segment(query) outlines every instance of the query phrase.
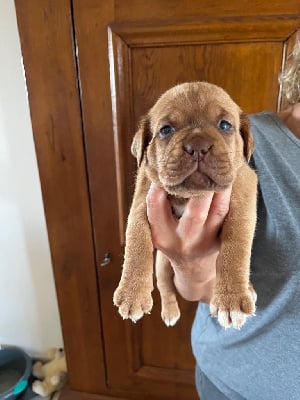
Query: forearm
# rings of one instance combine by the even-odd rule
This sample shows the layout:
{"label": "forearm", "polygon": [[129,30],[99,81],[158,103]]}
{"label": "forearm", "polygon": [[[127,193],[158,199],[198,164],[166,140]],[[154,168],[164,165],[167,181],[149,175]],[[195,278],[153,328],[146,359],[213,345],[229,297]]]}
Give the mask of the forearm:
{"label": "forearm", "polygon": [[209,303],[212,296],[215,284],[216,275],[215,270],[213,263],[211,265],[203,267],[203,264],[199,269],[199,266],[195,268],[186,268],[180,267],[173,265],[174,275],[174,284],[178,292],[185,300],[192,301],[199,301],[205,303]]}
{"label": "forearm", "polygon": [[205,282],[198,282],[192,281],[176,274],[175,273],[174,280],[174,284],[178,292],[185,300],[192,301],[198,301],[209,304],[212,296],[215,283],[215,278]]}

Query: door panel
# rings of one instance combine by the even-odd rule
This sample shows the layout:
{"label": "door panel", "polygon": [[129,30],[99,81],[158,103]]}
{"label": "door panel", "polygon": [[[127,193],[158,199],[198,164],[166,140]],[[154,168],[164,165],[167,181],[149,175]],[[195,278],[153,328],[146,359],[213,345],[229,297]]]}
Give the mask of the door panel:
{"label": "door panel", "polygon": [[[132,67],[134,102],[134,116],[137,122],[138,118],[145,113],[161,93],[175,84],[187,81],[200,80],[205,80],[221,86],[228,91],[245,111],[256,112],[267,106],[276,109],[277,103],[276,96],[270,94],[279,91],[275,71],[280,69],[282,58],[282,43],[276,43],[226,44],[191,45],[157,48],[134,49],[131,56],[132,60]],[[267,60],[263,65],[259,64],[256,53]],[[260,88],[261,95],[257,96],[257,89]],[[273,79],[265,79],[271,75]],[[260,85],[264,82],[263,89]]]}
{"label": "door panel", "polygon": [[[284,59],[286,46],[300,23],[296,11],[299,7],[298,3],[292,1],[284,7],[281,2],[265,2],[260,6],[252,7],[247,1],[247,14],[243,10],[244,2],[213,2],[214,6],[202,1],[191,3],[174,1],[171,8],[168,1],[127,1],[73,0],[74,10],[75,33],[77,42],[83,119],[96,257],[98,265],[98,278],[106,369],[107,387],[115,391],[126,391],[129,398],[170,399],[197,399],[193,383],[194,362],[190,345],[190,332],[196,304],[181,301],[182,318],[174,328],[166,328],[160,318],[160,303],[158,293],[154,291],[154,306],[152,314],[145,317],[136,324],[121,319],[112,303],[112,296],[120,278],[124,244],[124,229],[133,191],[136,163],[130,152],[130,145],[140,117],[150,108],[161,93],[177,83],[196,80],[207,80],[225,88],[243,110],[249,113],[266,109],[276,111],[279,103],[279,91],[277,76]],[[111,264],[101,268],[101,261],[105,253],[111,253]]]}

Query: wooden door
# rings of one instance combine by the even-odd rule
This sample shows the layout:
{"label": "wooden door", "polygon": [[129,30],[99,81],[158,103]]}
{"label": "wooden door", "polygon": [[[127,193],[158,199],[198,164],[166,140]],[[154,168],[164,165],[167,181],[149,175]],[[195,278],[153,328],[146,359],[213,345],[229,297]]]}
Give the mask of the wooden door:
{"label": "wooden door", "polygon": [[[190,345],[190,332],[196,304],[180,301],[182,317],[174,328],[166,328],[160,318],[160,305],[158,295],[155,290],[153,313],[135,324],[122,320],[112,302],[112,296],[120,278],[124,244],[124,230],[134,184],[135,162],[130,153],[130,144],[139,119],[155,101],[162,92],[177,83],[196,80],[207,80],[225,88],[243,110],[249,113],[266,109],[275,111],[280,105],[280,94],[277,77],[300,22],[300,5],[298,0],[249,2],[244,0],[218,1],[142,0],[74,0],[70,3],[66,0],[16,0],[18,19],[23,45],[33,123],[59,301],[69,366],[71,388],[87,392],[112,394],[123,398],[161,400],[191,400],[197,398],[193,381],[194,362]],[[46,125],[50,129],[50,140],[42,136]],[[54,184],[58,182],[65,196],[61,196]],[[92,242],[95,259],[95,271],[91,249]],[[107,265],[104,261],[107,253],[111,260]],[[34,52],[28,43],[35,41]],[[66,229],[63,221],[72,222]],[[76,308],[72,308],[72,299],[76,300]],[[49,171],[49,161],[54,168]],[[98,280],[95,291],[94,278]],[[80,128],[84,136],[81,142]]]}
{"label": "wooden door", "polygon": [[[121,319],[113,305],[111,299],[120,277],[124,242],[124,227],[132,195],[135,166],[135,161],[130,153],[131,141],[140,117],[150,108],[161,93],[177,83],[196,80],[206,80],[222,86],[227,90],[246,112],[255,112],[266,109],[273,110],[278,109],[278,96],[279,90],[277,76],[281,66],[286,43],[299,25],[299,15],[282,18],[283,2],[273,2],[270,11],[266,1],[259,10],[247,2],[247,11],[242,7],[246,2],[199,2],[161,1],[142,2],[137,0],[108,2],[74,0],[75,32],[77,38],[88,168],[89,174],[97,259],[100,263],[106,253],[111,253],[112,261],[108,266],[98,267],[98,281],[101,298],[104,341],[106,349],[107,375],[108,383],[111,388],[128,390],[149,395],[151,399],[196,399],[193,383],[194,360],[191,353],[190,332],[196,305],[181,301],[182,318],[174,328],[166,328],[160,318],[160,304],[157,292],[154,293],[154,308],[151,315],[145,317],[135,325]],[[291,11],[295,11],[295,6],[290,3]]]}

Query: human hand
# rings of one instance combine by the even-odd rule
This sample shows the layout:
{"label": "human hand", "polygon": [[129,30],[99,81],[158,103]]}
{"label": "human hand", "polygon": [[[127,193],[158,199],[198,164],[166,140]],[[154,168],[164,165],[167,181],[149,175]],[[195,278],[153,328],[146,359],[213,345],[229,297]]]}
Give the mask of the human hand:
{"label": "human hand", "polygon": [[158,184],[151,184],[147,197],[147,214],[150,225],[154,247],[163,252],[171,262],[174,272],[174,283],[179,293],[187,300],[209,302],[214,288],[216,273],[216,261],[219,251],[220,244],[219,233],[229,209],[231,187],[219,193],[208,193],[204,198],[191,198],[188,202],[182,216],[179,220],[173,215],[170,204],[167,198],[167,194]]}

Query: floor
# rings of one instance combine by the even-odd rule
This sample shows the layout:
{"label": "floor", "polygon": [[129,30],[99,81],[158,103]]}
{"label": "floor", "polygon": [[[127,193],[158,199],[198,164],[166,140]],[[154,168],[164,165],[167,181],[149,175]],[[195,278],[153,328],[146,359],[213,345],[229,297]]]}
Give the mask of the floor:
{"label": "floor", "polygon": [[59,393],[57,392],[47,397],[41,397],[37,395],[35,395],[28,387],[28,390],[22,394],[18,396],[17,400],[42,400],[40,399],[47,400],[58,400],[59,398]]}
{"label": "floor", "polygon": [[45,397],[47,398],[43,397],[43,398],[39,396],[37,396],[30,399],[34,400],[38,400],[42,399],[47,400],[58,400],[59,398],[59,393],[55,393],[50,397]]}

